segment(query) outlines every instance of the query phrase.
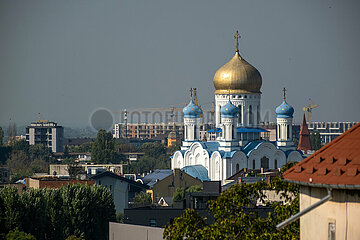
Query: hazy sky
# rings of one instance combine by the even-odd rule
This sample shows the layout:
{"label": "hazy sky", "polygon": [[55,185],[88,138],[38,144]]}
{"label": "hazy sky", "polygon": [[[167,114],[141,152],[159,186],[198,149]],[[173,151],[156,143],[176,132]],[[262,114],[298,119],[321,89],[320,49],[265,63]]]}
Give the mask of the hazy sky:
{"label": "hazy sky", "polygon": [[302,107],[307,104],[308,98],[321,106],[313,111],[313,121],[360,121],[360,83],[360,2],[356,0],[293,1],[255,0],[213,1],[207,0],[171,1],[129,0],[125,1],[73,0],[56,1],[42,0],[19,1],[15,0],[0,0],[0,125],[7,126],[10,118],[18,124],[24,124],[36,120],[38,111],[45,118],[66,126],[85,126],[89,124],[89,117],[96,108],[108,108],[117,116],[120,110],[148,107],[182,106],[189,98],[189,87],[198,88],[199,103],[206,109],[210,107],[214,90],[212,79],[216,70],[232,58],[234,51],[234,31],[239,30],[241,36],[240,45],[240,54],[261,72],[263,80],[262,91],[262,109],[272,111],[282,102],[282,86],[288,88],[288,101],[295,109],[295,122],[301,122]]}

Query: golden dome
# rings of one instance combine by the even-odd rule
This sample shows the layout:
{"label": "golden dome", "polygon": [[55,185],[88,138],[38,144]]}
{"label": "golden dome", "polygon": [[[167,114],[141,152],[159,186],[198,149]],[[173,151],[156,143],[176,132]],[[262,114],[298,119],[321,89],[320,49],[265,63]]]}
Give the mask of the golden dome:
{"label": "golden dome", "polygon": [[239,51],[236,51],[234,57],[228,62],[216,71],[215,75],[213,80],[215,89],[216,89],[215,94],[228,94],[230,89],[231,94],[256,93],[261,93],[260,90],[262,83],[262,79],[260,73],[256,68],[251,65],[240,56]]}

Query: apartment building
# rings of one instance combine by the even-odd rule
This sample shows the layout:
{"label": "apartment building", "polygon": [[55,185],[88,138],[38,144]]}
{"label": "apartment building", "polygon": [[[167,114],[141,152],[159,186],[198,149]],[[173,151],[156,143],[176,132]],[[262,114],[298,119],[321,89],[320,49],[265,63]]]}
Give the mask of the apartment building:
{"label": "apartment building", "polygon": [[54,152],[64,152],[64,129],[62,126],[58,126],[56,122],[50,122],[42,120],[43,121],[34,122],[30,124],[30,125],[26,127],[26,141],[28,141],[30,145],[40,144],[44,144],[46,146]]}

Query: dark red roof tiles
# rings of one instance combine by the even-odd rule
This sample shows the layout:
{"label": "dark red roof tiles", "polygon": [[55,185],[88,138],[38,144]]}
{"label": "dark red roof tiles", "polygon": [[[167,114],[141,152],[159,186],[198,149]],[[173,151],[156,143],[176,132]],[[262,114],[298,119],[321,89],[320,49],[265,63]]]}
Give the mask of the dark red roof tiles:
{"label": "dark red roof tiles", "polygon": [[303,116],[303,121],[300,132],[299,144],[298,145],[298,150],[302,150],[305,151],[306,154],[308,150],[311,150],[310,135],[307,125],[305,117],[305,113]]}
{"label": "dark red roof tiles", "polygon": [[292,168],[291,168],[283,174],[284,179],[305,183],[335,185],[360,185],[360,123],[357,123],[356,125],[334,140],[320,149],[312,155],[300,162]]}

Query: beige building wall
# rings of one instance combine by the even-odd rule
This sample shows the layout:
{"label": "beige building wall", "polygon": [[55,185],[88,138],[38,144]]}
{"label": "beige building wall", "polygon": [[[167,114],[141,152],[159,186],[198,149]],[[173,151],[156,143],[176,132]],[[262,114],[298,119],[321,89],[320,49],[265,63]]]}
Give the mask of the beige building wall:
{"label": "beige building wall", "polygon": [[117,223],[113,222],[109,222],[109,240],[138,240],[142,239],[147,240],[162,240],[163,238],[163,233],[164,229],[162,228],[152,227],[142,226],[127,224]]}
{"label": "beige building wall", "polygon": [[[335,239],[355,240],[360,239],[360,223],[359,219],[360,213],[360,190],[342,190],[334,189],[332,192],[333,199],[323,204],[309,212],[300,218],[300,240],[329,239],[329,224],[334,224],[331,226],[335,226]],[[300,212],[311,205],[312,205],[327,195],[327,190],[324,188],[309,187],[301,186],[300,191]]]}

